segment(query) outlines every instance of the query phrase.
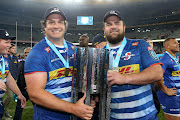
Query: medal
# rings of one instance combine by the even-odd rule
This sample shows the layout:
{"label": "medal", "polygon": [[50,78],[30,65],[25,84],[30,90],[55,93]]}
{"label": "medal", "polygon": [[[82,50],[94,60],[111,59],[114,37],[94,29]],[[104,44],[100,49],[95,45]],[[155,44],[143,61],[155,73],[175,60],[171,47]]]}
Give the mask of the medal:
{"label": "medal", "polygon": [[5,74],[2,74],[2,79],[4,80],[6,76]]}
{"label": "medal", "polygon": [[65,68],[65,77],[68,77],[69,73],[69,68]]}
{"label": "medal", "polygon": [[63,39],[63,44],[66,50],[67,54],[67,59],[65,60],[63,56],[61,54],[57,49],[53,43],[46,38],[48,37],[45,37],[46,41],[46,42],[56,54],[60,59],[64,65],[65,67],[65,68],[64,72],[65,70],[64,74],[66,78],[69,74],[69,64],[68,51],[68,46],[64,38]]}
{"label": "medal", "polygon": [[119,67],[113,67],[112,70],[118,72],[119,72]]}

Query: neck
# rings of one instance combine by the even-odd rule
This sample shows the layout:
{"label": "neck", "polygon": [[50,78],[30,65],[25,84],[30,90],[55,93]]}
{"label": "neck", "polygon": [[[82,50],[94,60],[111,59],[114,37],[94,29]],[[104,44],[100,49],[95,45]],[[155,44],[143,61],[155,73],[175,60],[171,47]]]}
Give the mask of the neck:
{"label": "neck", "polygon": [[8,54],[12,57],[14,55],[11,53]]}
{"label": "neck", "polygon": [[52,42],[54,45],[63,46],[63,38],[56,39],[52,39],[46,36],[48,40]]}
{"label": "neck", "polygon": [[112,44],[108,42],[110,47],[115,47],[121,45],[122,41],[121,42],[114,44]]}
{"label": "neck", "polygon": [[177,54],[169,50],[166,51],[169,52],[174,58],[175,56]]}

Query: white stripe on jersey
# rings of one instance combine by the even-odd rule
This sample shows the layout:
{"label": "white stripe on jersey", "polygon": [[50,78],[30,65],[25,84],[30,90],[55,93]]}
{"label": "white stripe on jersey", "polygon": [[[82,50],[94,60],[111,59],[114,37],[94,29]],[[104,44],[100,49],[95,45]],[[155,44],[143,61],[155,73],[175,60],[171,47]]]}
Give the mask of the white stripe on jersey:
{"label": "white stripe on jersey", "polygon": [[72,86],[68,86],[70,87],[61,88],[51,89],[44,89],[47,91],[51,93],[52,94],[60,94],[67,93],[72,91]]}
{"label": "white stripe on jersey", "polygon": [[141,99],[134,101],[130,102],[116,103],[111,103],[111,108],[114,109],[120,109],[127,108],[128,105],[128,108],[132,108],[140,106],[147,103],[147,102],[152,101],[152,95],[149,95]]}
{"label": "white stripe on jersey", "polygon": [[72,98],[70,97],[66,98],[62,98],[62,100],[69,102],[72,102]]}
{"label": "white stripe on jersey", "polygon": [[129,113],[111,113],[111,117],[117,119],[130,119],[139,118],[144,116],[148,114],[149,113],[150,113],[156,109],[153,104],[152,106],[147,108],[147,109],[137,112]]}
{"label": "white stripe on jersey", "polygon": [[148,85],[145,85],[136,89],[126,90],[127,91],[113,92],[112,91],[111,96],[112,100],[114,98],[120,98],[133,96],[139,94],[140,94],[147,91],[151,89],[151,87],[148,83]]}
{"label": "white stripe on jersey", "polygon": [[[47,84],[48,85],[60,84],[72,81],[72,77],[64,77],[66,78],[61,78],[54,80],[49,81]],[[58,81],[58,82],[57,83],[57,81]]]}

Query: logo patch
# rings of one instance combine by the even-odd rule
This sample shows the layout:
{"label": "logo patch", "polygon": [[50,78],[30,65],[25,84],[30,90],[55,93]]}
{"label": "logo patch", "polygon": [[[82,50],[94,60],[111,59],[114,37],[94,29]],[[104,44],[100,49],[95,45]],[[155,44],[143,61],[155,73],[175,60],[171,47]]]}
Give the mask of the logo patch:
{"label": "logo patch", "polygon": [[124,56],[121,57],[125,59],[123,60],[128,60],[132,57],[130,56],[135,56],[135,54],[131,54],[131,52],[127,52],[127,54],[126,52]]}
{"label": "logo patch", "polygon": [[154,50],[150,47],[148,47],[148,50],[151,57],[156,60],[160,60],[159,59]]}
{"label": "logo patch", "polygon": [[48,52],[46,53],[48,53],[52,50],[48,47],[47,46],[44,50]]}
{"label": "logo patch", "polygon": [[129,65],[121,67],[119,67],[119,72],[122,74],[126,74],[139,73],[140,71],[140,69],[139,64],[132,64],[134,65]]}
{"label": "logo patch", "polygon": [[138,46],[139,42],[134,42],[130,45],[133,46]]}

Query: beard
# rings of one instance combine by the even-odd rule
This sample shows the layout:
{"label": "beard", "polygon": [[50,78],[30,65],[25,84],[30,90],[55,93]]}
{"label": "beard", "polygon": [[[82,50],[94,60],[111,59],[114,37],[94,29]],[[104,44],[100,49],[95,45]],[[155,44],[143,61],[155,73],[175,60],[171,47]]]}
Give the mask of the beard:
{"label": "beard", "polygon": [[122,41],[125,35],[125,32],[124,32],[120,34],[119,34],[115,37],[110,36],[112,35],[106,35],[106,37],[109,43],[114,44],[116,44]]}

